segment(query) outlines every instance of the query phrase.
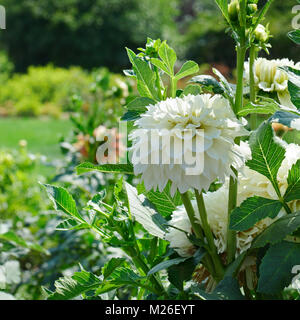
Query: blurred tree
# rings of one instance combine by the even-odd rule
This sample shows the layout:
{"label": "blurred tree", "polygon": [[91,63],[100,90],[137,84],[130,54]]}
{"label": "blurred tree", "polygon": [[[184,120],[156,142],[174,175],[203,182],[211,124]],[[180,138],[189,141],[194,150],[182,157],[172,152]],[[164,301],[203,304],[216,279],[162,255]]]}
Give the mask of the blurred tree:
{"label": "blurred tree", "polygon": [[[231,67],[235,67],[235,60],[232,56],[232,51],[234,48],[234,43],[229,36],[224,35],[223,31],[226,26],[221,14],[214,1],[210,0],[182,0],[181,13],[177,20],[181,36],[177,38],[175,46],[179,48],[180,55],[190,59],[196,60],[200,63],[206,62],[209,63],[223,63]],[[292,8],[299,3],[297,0],[275,0],[271,6],[264,23],[270,23],[270,30],[274,37],[271,40],[272,47],[270,58],[276,58],[285,57],[299,62],[300,50],[299,46],[293,44],[286,35],[288,31],[292,30],[292,19],[296,15],[292,13]],[[260,7],[265,4],[266,0],[259,0]]]}
{"label": "blurred tree", "polygon": [[0,34],[2,44],[8,51],[9,55],[15,64],[17,71],[25,71],[29,65],[42,65],[51,62],[59,66],[81,65],[87,69],[104,65],[113,70],[119,70],[128,64],[124,46],[135,48],[143,44],[147,36],[154,38],[163,36],[168,29],[175,28],[176,5],[178,0],[108,0],[46,0],[42,1],[28,0],[3,0],[2,5],[6,6],[7,16],[7,29]]}

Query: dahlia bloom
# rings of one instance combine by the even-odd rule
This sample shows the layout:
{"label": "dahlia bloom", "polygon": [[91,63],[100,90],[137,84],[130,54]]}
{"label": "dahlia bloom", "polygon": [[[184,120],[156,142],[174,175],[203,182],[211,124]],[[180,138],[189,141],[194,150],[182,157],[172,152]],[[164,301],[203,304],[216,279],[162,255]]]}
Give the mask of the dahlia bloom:
{"label": "dahlia bloom", "polygon": [[[189,95],[182,98],[172,98],[159,102],[155,105],[149,105],[146,112],[135,123],[138,129],[133,130],[129,137],[132,142],[132,154],[131,161],[134,166],[134,173],[141,176],[147,190],[153,189],[162,191],[169,180],[172,182],[171,193],[175,193],[177,189],[182,193],[186,192],[189,188],[194,188],[200,191],[203,189],[207,191],[211,183],[218,179],[224,182],[226,176],[233,174],[229,166],[233,165],[238,166],[243,159],[233,140],[239,136],[247,135],[248,133],[243,126],[245,122],[240,122],[235,116],[227,100],[219,95],[204,94],[195,96]],[[197,159],[192,174],[189,170],[193,159]],[[162,160],[169,158],[169,162]],[[149,131],[152,136],[149,140]],[[170,148],[170,140],[173,144]],[[150,147],[145,149],[145,145]],[[156,162],[151,161],[156,158]]]}
{"label": "dahlia bloom", "polygon": [[[208,221],[211,227],[215,237],[215,243],[219,253],[226,252],[227,234],[227,221],[228,187],[228,183],[225,183],[220,189],[215,192],[209,192],[203,195],[208,215]],[[191,256],[195,251],[195,247],[188,239],[185,232],[192,233],[192,228],[188,216],[184,207],[180,206],[173,212],[171,221],[169,222],[170,228],[166,234],[165,239],[170,242],[170,246],[176,250],[178,254],[184,257]],[[278,199],[271,182],[265,177],[259,173],[245,166],[239,177],[238,196],[237,202],[239,206],[246,199],[255,195],[271,199]],[[278,173],[278,180],[281,193],[284,194],[288,186],[287,179],[289,170],[300,158],[300,146],[295,144],[285,145],[286,155]],[[237,233],[237,253],[242,253],[250,247],[253,239],[272,223],[274,222],[274,219],[267,218],[262,220],[250,229]],[[289,203],[290,208],[294,211],[300,210],[300,201],[296,200]],[[196,216],[200,223],[200,215],[197,206],[196,201],[192,201]],[[277,218],[286,214],[283,208]]]}
{"label": "dahlia bloom", "polygon": [[[278,68],[287,66],[296,69],[300,70],[300,62],[296,63],[288,59],[284,59],[268,60],[265,58],[257,58],[254,64],[254,70],[255,82],[258,88],[266,92],[277,92],[278,98],[282,105],[295,109],[296,107],[292,104],[288,90],[288,75],[284,71]],[[244,67],[245,72],[244,73],[246,81],[250,81],[249,68],[249,62],[245,62]]]}

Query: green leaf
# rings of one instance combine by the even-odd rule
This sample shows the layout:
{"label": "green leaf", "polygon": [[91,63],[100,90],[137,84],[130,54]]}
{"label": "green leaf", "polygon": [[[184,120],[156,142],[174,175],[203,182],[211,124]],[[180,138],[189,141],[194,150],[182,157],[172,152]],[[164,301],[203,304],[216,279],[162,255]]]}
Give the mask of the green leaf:
{"label": "green leaf", "polygon": [[1,234],[0,235],[0,240],[10,242],[17,246],[33,250],[39,252],[49,254],[48,251],[38,244],[25,241],[25,240],[12,231],[8,231],[8,232]]}
{"label": "green leaf", "polygon": [[270,180],[277,194],[281,194],[280,193],[277,181],[277,177],[278,171],[280,167],[285,156],[285,149],[279,144],[274,140],[274,135],[273,130],[270,123],[264,122],[260,127],[251,134],[249,142],[252,154],[252,159],[247,161],[246,165],[251,169],[256,171],[260,173],[266,177]]}
{"label": "green leaf", "polygon": [[164,72],[170,76],[172,76],[172,74],[169,70],[165,63],[162,61],[156,58],[153,58],[150,60],[153,65],[157,67]]}
{"label": "green leaf", "polygon": [[89,272],[84,271],[76,272],[73,276],[69,276],[61,278],[55,282],[55,288],[56,288],[55,292],[48,296],[48,300],[68,300],[73,299],[84,293],[88,291],[97,289],[101,284],[100,279],[93,274]]}
{"label": "green leaf", "polygon": [[226,0],[215,0],[217,4],[222,12],[223,16],[224,16],[228,23],[230,23],[230,21],[228,11],[228,1]]}
{"label": "green leaf", "polygon": [[245,300],[245,298],[242,294],[240,288],[240,284],[239,286],[238,280],[232,277],[225,277],[217,286],[213,292],[213,296],[214,295],[218,296],[220,300]]}
{"label": "green leaf", "polygon": [[138,111],[141,113],[145,113],[143,112],[147,111],[147,107],[150,105],[152,105],[156,104],[155,100],[145,97],[140,97],[136,98],[127,105],[126,108],[131,111]]}
{"label": "green leaf", "polygon": [[300,131],[300,114],[298,114],[290,112],[281,111],[277,111],[272,117],[270,117],[268,121],[271,123],[280,123],[290,128],[295,129]]}
{"label": "green leaf", "polygon": [[127,111],[121,118],[122,121],[134,121],[140,118],[140,116],[142,113],[143,112],[135,111]]}
{"label": "green leaf", "polygon": [[220,81],[223,86],[223,87],[227,94],[230,98],[234,98],[234,93],[232,87],[232,86],[227,80],[217,69],[213,68],[213,72],[217,75],[220,80]]}
{"label": "green leaf", "polygon": [[194,272],[196,266],[195,262],[193,258],[190,258],[176,265],[174,265],[168,268],[168,278],[171,283],[177,288],[181,291],[183,290],[183,285],[185,281],[191,280],[193,272]]}
{"label": "green leaf", "polygon": [[191,85],[186,86],[184,90],[183,91],[180,96],[183,97],[181,96],[186,96],[190,94],[193,95],[198,95],[202,93],[202,91],[199,85],[195,85],[189,84]]}
{"label": "green leaf", "polygon": [[225,91],[223,87],[214,77],[207,75],[200,75],[192,78],[189,82],[196,83],[197,83],[216,94],[223,94]]}
{"label": "green leaf", "polygon": [[171,185],[170,181],[162,192],[156,191],[151,190],[149,191],[146,190],[143,184],[138,185],[137,189],[139,193],[143,193],[156,208],[159,213],[163,216],[165,217],[169,217],[178,206],[182,204],[181,195],[180,197],[179,191],[175,193],[174,197],[171,197],[170,193]]}
{"label": "green leaf", "polygon": [[151,98],[157,100],[157,93],[155,89],[154,82],[155,84],[155,74],[151,69],[147,62],[136,56],[134,52],[126,47],[126,49],[129,57],[138,80],[137,85],[138,90],[141,96]]}
{"label": "green leaf", "polygon": [[267,228],[259,235],[255,238],[252,244],[252,248],[258,248],[263,247],[268,244],[272,244],[273,245],[277,243],[283,241],[286,236],[290,235],[300,227],[300,211],[295,213],[291,214],[282,217],[273,223]]}
{"label": "green leaf", "polygon": [[289,172],[287,181],[288,183],[288,187],[286,191],[284,196],[284,200],[287,202],[300,199],[300,159],[295,163],[297,164],[294,164]]}
{"label": "green leaf", "polygon": [[82,218],[77,209],[76,204],[73,198],[68,192],[67,190],[61,187],[52,186],[47,184],[43,184],[43,185],[46,189],[48,195],[52,202],[53,202],[55,210],[64,212],[66,214],[74,218],[80,222],[86,223],[84,219]]}
{"label": "green leaf", "polygon": [[139,116],[147,111],[147,106],[152,105],[150,104],[154,105],[156,103],[155,100],[145,97],[138,97],[132,101],[126,106],[128,111],[122,116],[121,120],[124,121],[133,121],[141,117]]}
{"label": "green leaf", "polygon": [[153,267],[148,273],[148,276],[157,272],[162,271],[160,270],[165,270],[174,265],[178,265],[178,264],[183,262],[190,258],[186,257],[188,258],[181,257],[177,257],[179,258],[176,258],[165,261],[162,262]]}
{"label": "green leaf", "polygon": [[113,258],[103,266],[102,271],[102,273],[105,281],[108,277],[110,277],[113,272],[124,263],[126,259],[124,258]]}
{"label": "green leaf", "polygon": [[300,44],[300,30],[298,29],[299,30],[294,30],[289,32],[288,35],[289,38],[297,44]]}
{"label": "green leaf", "polygon": [[259,270],[260,277],[259,278],[257,291],[262,293],[267,294],[273,295],[279,293],[286,287],[290,285],[294,275],[292,272],[292,268],[296,265],[300,265],[300,244],[289,242],[284,241],[269,248],[260,265]]}
{"label": "green leaf", "polygon": [[173,76],[174,74],[174,66],[177,59],[176,53],[175,52],[172,48],[167,45],[166,41],[164,41],[161,45],[159,49],[158,53],[160,57],[165,64],[168,70],[170,75]]}
{"label": "green leaf", "polygon": [[238,115],[242,117],[246,116],[250,114],[273,114],[280,109],[280,108],[276,102],[268,101],[267,100],[264,104],[260,104],[248,103],[243,109],[238,112]]}
{"label": "green leaf", "polygon": [[156,212],[144,195],[138,195],[136,188],[135,188],[126,182],[125,181],[125,185],[128,198],[130,211],[132,215],[150,234],[158,237],[163,239],[166,231],[166,227],[165,226],[167,222],[160,214]]}
{"label": "green leaf", "polygon": [[175,79],[178,80],[179,80],[185,77],[198,72],[199,71],[199,67],[197,63],[192,61],[186,61],[181,68],[175,76]]}
{"label": "green leaf", "polygon": [[83,163],[76,167],[77,174],[82,174],[88,172],[95,171],[99,171],[105,173],[112,173],[133,174],[133,166],[130,164],[113,164],[95,165],[91,163],[85,162],[87,163]]}
{"label": "green leaf", "polygon": [[247,199],[238,207],[234,209],[230,216],[230,230],[242,231],[246,230],[252,227],[259,221],[267,217],[274,218],[277,216],[282,207],[281,201],[268,199],[256,196]]}
{"label": "green leaf", "polygon": [[300,70],[295,69],[291,67],[284,67],[280,68],[283,69],[288,75],[289,79],[288,84],[288,88],[291,98],[292,103],[296,106],[299,111],[300,109]]}
{"label": "green leaf", "polygon": [[72,219],[68,219],[61,222],[56,226],[56,230],[62,231],[73,230],[87,229],[91,227],[86,223],[81,223],[76,220]]}

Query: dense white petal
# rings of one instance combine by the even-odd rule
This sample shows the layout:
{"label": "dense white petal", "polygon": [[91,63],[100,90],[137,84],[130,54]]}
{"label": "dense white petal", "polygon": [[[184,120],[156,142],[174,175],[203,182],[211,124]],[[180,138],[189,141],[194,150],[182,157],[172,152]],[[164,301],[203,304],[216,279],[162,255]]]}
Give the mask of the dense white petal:
{"label": "dense white petal", "polygon": [[[134,167],[135,175],[141,174],[147,190],[152,189],[162,190],[168,180],[172,182],[171,192],[178,190],[182,193],[193,187],[200,191],[203,189],[207,191],[211,183],[217,179],[224,181],[225,177],[231,174],[230,166],[245,160],[243,154],[239,154],[239,150],[235,148],[234,139],[239,136],[247,135],[248,133],[244,128],[245,122],[238,120],[231,109],[229,102],[220,95],[203,94],[195,96],[191,95],[180,98],[169,99],[147,107],[147,111],[135,123],[137,129],[133,130],[129,137],[132,142],[131,152],[134,156],[140,154],[140,157],[130,157]],[[151,128],[151,139],[148,139],[150,134],[143,134]],[[186,171],[193,165],[193,171]],[[173,141],[169,147],[167,141]],[[148,144],[150,150],[144,149]],[[170,159],[169,163],[162,159]],[[149,161],[156,158],[157,162]]]}

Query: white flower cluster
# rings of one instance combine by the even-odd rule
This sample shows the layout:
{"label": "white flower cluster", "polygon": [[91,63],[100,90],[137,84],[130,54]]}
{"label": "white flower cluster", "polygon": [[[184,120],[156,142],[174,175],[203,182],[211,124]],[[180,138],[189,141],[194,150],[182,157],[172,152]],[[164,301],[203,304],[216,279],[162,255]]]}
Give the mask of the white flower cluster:
{"label": "white flower cluster", "polygon": [[[300,70],[300,62],[296,63],[288,59],[279,59],[269,60],[265,58],[259,58],[255,60],[254,66],[254,70],[255,82],[258,88],[266,92],[277,92],[278,98],[282,105],[295,109],[295,106],[292,104],[288,90],[288,76],[286,72],[280,69],[280,67],[285,67],[285,66]],[[249,62],[245,62],[244,67],[244,74],[246,81],[250,82],[249,66]]]}
{"label": "white flower cluster", "polygon": [[[208,215],[208,221],[211,227],[215,237],[215,243],[220,254],[226,251],[227,235],[227,223],[228,183],[225,183],[220,189],[215,192],[209,192],[203,195]],[[188,239],[185,232],[191,233],[192,227],[184,207],[180,206],[173,214],[169,225],[174,227],[170,227],[165,237],[170,242],[170,246],[176,250],[178,254],[184,257],[190,256],[196,251],[193,245]],[[246,167],[245,166],[239,177],[238,196],[238,206],[246,199],[255,195],[271,199],[277,199],[275,191],[269,180],[261,174]],[[278,173],[278,180],[280,189],[283,194],[287,188],[287,181],[288,173],[291,168],[300,158],[300,146],[293,144],[285,145],[286,151],[286,155]],[[254,238],[270,225],[275,220],[267,218],[257,223],[254,227],[245,231],[237,233],[237,247],[239,254],[249,248]],[[300,210],[300,200],[292,201],[289,205],[293,211]],[[200,215],[195,201],[192,202],[197,217],[200,223]],[[283,209],[278,216],[279,217],[285,214]]]}
{"label": "white flower cluster", "polygon": [[[218,179],[224,182],[225,177],[232,174],[230,167],[233,163],[237,167],[244,160],[234,142],[235,137],[249,134],[244,128],[245,123],[238,120],[231,109],[229,102],[220,95],[202,94],[204,95],[188,95],[182,98],[169,99],[147,107],[147,111],[134,124],[139,128],[132,131],[129,137],[132,141],[132,156],[131,161],[134,166],[134,174],[141,175],[147,190],[153,189],[162,191],[169,180],[172,182],[171,193],[175,193],[177,189],[182,193],[186,192],[189,188],[194,188],[200,191],[203,189],[207,191],[212,182]],[[188,175],[186,171],[193,159],[202,159],[196,173]],[[150,159],[163,159],[171,156],[171,163],[158,162],[153,164]],[[141,130],[147,130],[151,131],[150,147],[144,151],[149,142],[148,135],[142,135]],[[192,147],[188,148],[183,147],[189,139]],[[170,151],[170,141],[173,141],[173,151]],[[189,136],[185,134],[188,130],[193,133]],[[197,148],[199,141],[201,141],[201,148]],[[174,150],[183,150],[176,153]]]}

